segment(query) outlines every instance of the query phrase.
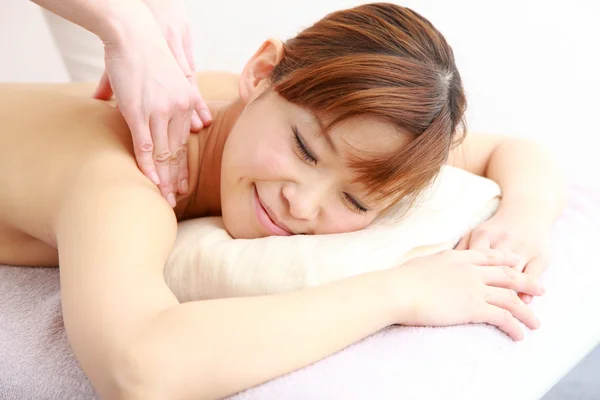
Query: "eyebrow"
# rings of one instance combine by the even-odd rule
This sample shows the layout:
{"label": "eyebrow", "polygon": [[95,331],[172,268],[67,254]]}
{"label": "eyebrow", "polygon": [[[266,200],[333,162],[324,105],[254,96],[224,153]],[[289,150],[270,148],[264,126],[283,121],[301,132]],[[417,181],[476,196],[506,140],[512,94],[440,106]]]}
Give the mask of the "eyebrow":
{"label": "eyebrow", "polygon": [[319,133],[324,136],[329,146],[331,151],[337,156],[339,153],[336,147],[331,138],[328,134],[324,133],[324,125],[322,121],[318,116],[318,115],[313,112],[310,112],[310,115],[313,120],[318,124],[319,128]]}

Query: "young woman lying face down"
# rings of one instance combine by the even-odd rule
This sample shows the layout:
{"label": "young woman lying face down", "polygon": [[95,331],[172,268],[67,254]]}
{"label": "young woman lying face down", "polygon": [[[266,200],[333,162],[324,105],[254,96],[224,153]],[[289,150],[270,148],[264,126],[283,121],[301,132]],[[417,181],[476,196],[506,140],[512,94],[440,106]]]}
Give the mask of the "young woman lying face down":
{"label": "young woman lying face down", "polygon": [[[190,138],[187,148],[174,153],[173,163],[187,156],[190,170],[188,194],[178,197],[174,211],[137,167],[128,128],[113,104],[90,99],[85,85],[0,85],[1,152],[0,262],[10,265],[60,265],[64,322],[75,356],[101,396],[108,398],[220,398],[317,361],[391,324],[444,325],[474,322],[493,323],[517,340],[523,337],[516,319],[535,329],[539,324],[525,303],[543,292],[537,280],[545,265],[543,241],[562,205],[563,192],[559,174],[550,158],[537,145],[518,139],[486,135],[465,134],[465,98],[452,51],[440,33],[424,18],[408,9],[382,2],[332,13],[289,41],[267,40],[249,61],[239,77],[216,74],[199,74],[199,83],[215,117],[212,125]],[[380,212],[399,198],[414,198],[447,162],[498,181],[504,192],[498,213],[467,236],[456,250],[414,260],[395,269],[366,274],[316,288],[285,294],[179,304],[165,283],[161,272],[176,235],[177,220],[222,214],[226,228],[234,238],[255,238],[273,235],[342,233],[365,228]]]}

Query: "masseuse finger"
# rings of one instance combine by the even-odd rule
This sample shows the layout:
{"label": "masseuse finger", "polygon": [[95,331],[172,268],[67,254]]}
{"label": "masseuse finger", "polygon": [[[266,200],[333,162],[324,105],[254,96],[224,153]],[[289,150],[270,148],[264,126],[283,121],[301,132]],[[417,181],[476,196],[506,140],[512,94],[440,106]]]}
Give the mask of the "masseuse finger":
{"label": "masseuse finger", "polygon": [[[189,113],[178,107],[176,109],[168,124],[168,144],[171,154],[171,155],[168,161],[170,174],[171,192],[173,196],[179,191],[179,172],[182,149],[182,142],[184,126],[188,126],[189,130]],[[169,202],[173,207],[174,200],[169,193]],[[188,119],[188,124],[185,124],[185,119]]]}
{"label": "masseuse finger", "polygon": [[106,69],[101,78],[94,94],[93,98],[101,100],[110,100],[113,94],[112,88],[110,82]]}
{"label": "masseuse finger", "polygon": [[154,144],[153,160],[160,179],[159,188],[163,197],[174,207],[174,201],[173,188],[171,179],[170,160],[172,154],[169,148],[168,135],[167,137],[169,121],[164,115],[157,114],[150,117],[150,121],[151,133]]}
{"label": "masseuse finger", "polygon": [[[193,68],[194,64],[190,64],[189,60],[183,47],[183,39],[177,39],[172,40],[172,45],[170,46],[172,53],[186,78],[192,87],[189,93],[189,102],[191,103],[196,100],[198,90],[195,81],[195,73]],[[191,117],[191,126],[194,131],[199,131],[203,126],[202,122],[194,110],[194,112]]]}
{"label": "masseuse finger", "polygon": [[182,45],[184,54],[190,69],[192,73],[195,72],[196,67],[195,62],[193,55],[193,46],[190,29],[188,28],[183,32],[182,41]]}
{"label": "masseuse finger", "polygon": [[178,192],[182,194],[187,192],[188,169],[187,162],[187,142],[189,137],[190,127],[190,117],[192,111],[190,107],[185,113],[177,112],[169,122],[169,147],[171,150],[170,169],[171,173],[171,180],[173,184],[173,192]]}
{"label": "masseuse finger", "polygon": [[188,140],[186,139],[182,144],[181,155],[179,165],[178,186],[178,190],[180,194],[184,194],[188,193],[189,187],[189,181],[188,158],[187,156],[188,152]]}
{"label": "masseuse finger", "polygon": [[[189,28],[184,32],[182,40],[184,53],[191,71],[191,75],[189,78],[191,84],[197,96],[194,109],[195,111],[194,115],[200,116],[201,121],[201,125],[198,129],[192,124],[192,130],[196,131],[212,123],[212,115],[198,88],[195,71],[195,62],[193,54],[192,36]],[[194,123],[193,118],[191,123]]]}
{"label": "masseuse finger", "polygon": [[[195,61],[193,55],[193,49],[191,35],[189,28],[187,28],[183,34],[182,40],[183,52],[189,68],[190,73],[187,77],[191,85],[199,96],[196,78],[196,68]],[[204,124],[195,108],[191,119],[191,131],[196,132],[203,128]],[[207,125],[208,123],[211,121],[207,121]]]}
{"label": "masseuse finger", "polygon": [[149,178],[155,185],[159,185],[160,181],[159,176],[156,170],[153,157],[154,144],[151,135],[147,119],[141,118],[136,119],[135,122],[131,121],[126,114],[127,123],[131,127],[132,139],[134,147],[134,151],[138,165],[143,174]]}

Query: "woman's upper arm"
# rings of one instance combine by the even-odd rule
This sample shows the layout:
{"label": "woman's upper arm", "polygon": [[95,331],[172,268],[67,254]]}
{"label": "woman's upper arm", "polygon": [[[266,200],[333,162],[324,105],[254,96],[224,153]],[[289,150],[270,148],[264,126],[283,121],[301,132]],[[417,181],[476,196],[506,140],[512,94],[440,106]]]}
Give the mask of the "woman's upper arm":
{"label": "woman's upper arm", "polygon": [[120,375],[128,371],[121,367],[129,348],[144,325],[161,311],[178,303],[163,279],[163,268],[175,239],[177,223],[172,210],[156,190],[135,180],[101,178],[74,190],[68,202],[57,217],[55,230],[59,256],[62,303],[65,326],[69,340],[78,361],[96,389],[103,398],[119,398],[118,394],[128,383],[127,378]]}
{"label": "woman's upper arm", "polygon": [[469,132],[462,143],[450,152],[448,163],[449,165],[463,169],[480,176],[485,176],[488,164],[492,154],[498,145],[507,138],[506,136],[498,135]]}

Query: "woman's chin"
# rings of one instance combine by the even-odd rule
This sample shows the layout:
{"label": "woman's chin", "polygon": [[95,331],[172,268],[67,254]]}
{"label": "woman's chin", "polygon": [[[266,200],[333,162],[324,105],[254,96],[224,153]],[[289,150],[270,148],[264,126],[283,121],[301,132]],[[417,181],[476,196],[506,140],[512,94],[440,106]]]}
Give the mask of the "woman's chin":
{"label": "woman's chin", "polygon": [[231,237],[235,239],[253,239],[262,237],[258,231],[248,224],[241,221],[242,220],[241,216],[233,216],[223,211],[222,219],[223,217],[223,223],[225,228]]}

